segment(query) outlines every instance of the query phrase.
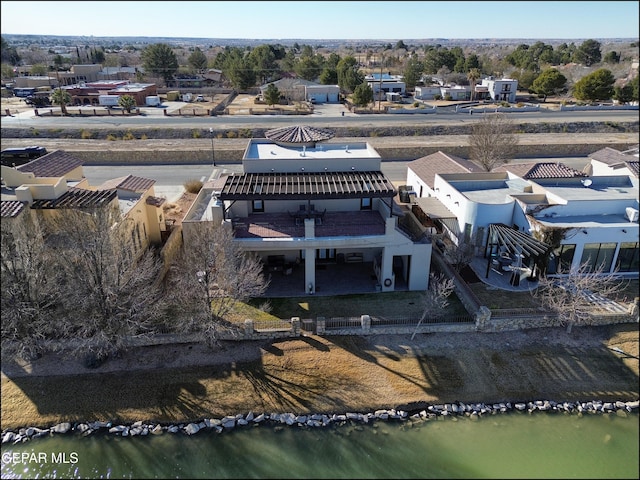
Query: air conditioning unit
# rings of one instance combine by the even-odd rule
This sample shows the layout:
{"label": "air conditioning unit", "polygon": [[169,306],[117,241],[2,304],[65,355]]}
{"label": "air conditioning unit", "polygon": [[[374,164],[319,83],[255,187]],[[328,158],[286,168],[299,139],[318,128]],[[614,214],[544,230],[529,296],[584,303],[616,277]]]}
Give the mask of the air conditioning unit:
{"label": "air conditioning unit", "polygon": [[639,212],[637,209],[630,207],[626,207],[626,215],[630,222],[638,222],[639,216]]}

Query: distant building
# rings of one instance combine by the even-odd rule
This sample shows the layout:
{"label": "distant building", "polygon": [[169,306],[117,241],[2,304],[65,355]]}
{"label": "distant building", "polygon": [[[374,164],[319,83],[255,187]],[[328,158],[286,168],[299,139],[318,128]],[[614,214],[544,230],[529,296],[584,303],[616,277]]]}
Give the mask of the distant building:
{"label": "distant building", "polygon": [[386,93],[397,93],[404,96],[407,88],[402,76],[398,75],[392,75],[389,73],[374,73],[365,76],[365,80],[373,92],[374,100],[386,100]]}
{"label": "distant building", "polygon": [[501,79],[493,79],[493,77],[482,79],[481,85],[487,88],[489,95],[493,101],[505,101],[511,103],[515,103],[517,93],[518,81],[514,79],[503,78]]}

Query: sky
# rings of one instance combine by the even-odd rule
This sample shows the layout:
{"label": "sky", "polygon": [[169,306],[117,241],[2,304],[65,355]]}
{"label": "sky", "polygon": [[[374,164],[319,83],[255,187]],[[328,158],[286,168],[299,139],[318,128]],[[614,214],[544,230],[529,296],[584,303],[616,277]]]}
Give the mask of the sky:
{"label": "sky", "polygon": [[16,34],[111,37],[147,37],[249,39],[360,39],[364,40],[451,39],[639,39],[639,1],[510,1],[302,1],[82,1],[0,1],[1,34]]}

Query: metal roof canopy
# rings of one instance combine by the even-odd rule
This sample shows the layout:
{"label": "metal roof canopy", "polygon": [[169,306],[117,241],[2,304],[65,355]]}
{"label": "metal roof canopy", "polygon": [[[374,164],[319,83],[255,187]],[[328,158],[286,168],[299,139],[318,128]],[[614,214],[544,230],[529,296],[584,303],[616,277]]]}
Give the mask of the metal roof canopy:
{"label": "metal roof canopy", "polygon": [[395,196],[396,192],[391,182],[380,171],[346,172],[256,173],[228,176],[218,198],[222,200],[278,200],[323,199],[359,198],[369,197],[374,198],[391,198]]}
{"label": "metal roof canopy", "polygon": [[[485,251],[485,258],[487,258],[487,250],[496,245],[503,245],[513,254],[521,254],[527,257],[531,257],[536,258],[546,253],[551,247],[545,243],[541,242],[526,234],[518,230],[503,224],[489,224],[489,234]],[[486,275],[488,277],[491,266],[491,256],[489,256]]]}
{"label": "metal roof canopy", "polygon": [[[533,238],[529,235],[503,224],[489,224],[489,240],[487,243],[487,247],[494,244],[504,245],[512,253],[522,253],[529,257],[536,257],[547,252],[550,246]],[[494,242],[490,241],[495,238]]]}

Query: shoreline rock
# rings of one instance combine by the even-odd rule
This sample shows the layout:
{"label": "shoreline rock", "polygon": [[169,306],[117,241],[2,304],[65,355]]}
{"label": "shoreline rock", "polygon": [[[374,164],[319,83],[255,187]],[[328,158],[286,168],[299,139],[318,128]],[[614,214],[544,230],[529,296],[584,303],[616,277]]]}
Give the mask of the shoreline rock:
{"label": "shoreline rock", "polygon": [[114,424],[104,421],[80,422],[73,424],[66,422],[43,428],[33,426],[16,429],[7,429],[2,432],[2,444],[17,444],[48,436],[73,434],[84,437],[98,433],[128,437],[155,435],[170,433],[191,436],[204,431],[222,433],[227,430],[249,426],[268,425],[278,429],[286,426],[302,428],[317,428],[331,426],[359,425],[379,421],[390,421],[409,422],[411,426],[440,417],[449,417],[454,420],[462,416],[476,421],[483,416],[514,413],[533,414],[537,412],[585,415],[586,414],[614,414],[620,416],[639,413],[640,400],[608,402],[597,400],[578,402],[543,400],[524,402],[503,402],[487,404],[481,402],[432,404],[425,403],[422,408],[408,409],[381,409],[365,413],[352,412],[328,414],[307,414],[297,415],[290,412],[256,414],[250,411],[246,414],[229,415],[219,419],[207,418],[195,421],[172,424],[137,421],[130,424]]}

